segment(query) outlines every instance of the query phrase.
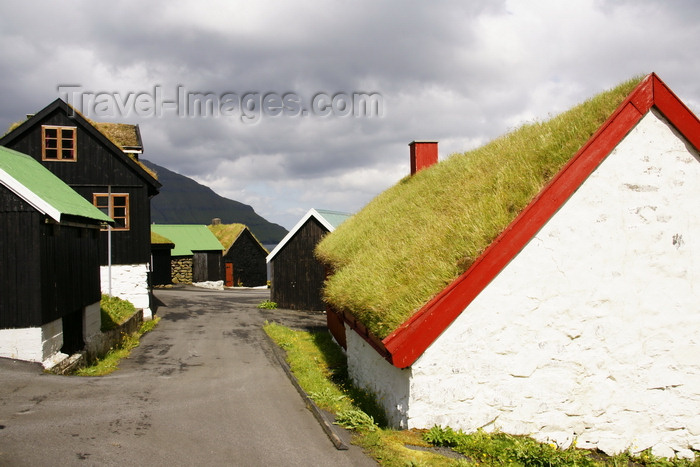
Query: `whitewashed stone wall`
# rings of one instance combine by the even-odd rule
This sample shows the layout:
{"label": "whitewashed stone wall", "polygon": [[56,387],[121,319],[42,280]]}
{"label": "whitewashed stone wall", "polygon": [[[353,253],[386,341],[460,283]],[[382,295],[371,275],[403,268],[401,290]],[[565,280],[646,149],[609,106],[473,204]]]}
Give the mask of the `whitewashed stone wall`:
{"label": "whitewashed stone wall", "polygon": [[[691,449],[700,450],[700,287],[700,163],[698,158],[663,120],[650,112],[519,254],[411,367],[407,408],[385,398],[385,406],[399,426],[426,428],[439,424],[470,431],[481,427],[528,435],[567,447],[574,439],[579,447],[598,448],[608,453],[651,448],[656,455],[692,457]],[[393,366],[371,363],[371,348],[357,344],[356,339],[348,339],[349,371],[366,386],[386,393],[396,379]]]}
{"label": "whitewashed stone wall", "polygon": [[385,410],[389,424],[406,429],[405,413],[408,408],[408,400],[411,369],[399,369],[390,364],[383,358],[362,338],[345,324],[347,350],[346,354],[349,374],[350,378],[359,386],[372,392]]}
{"label": "whitewashed stone wall", "polygon": [[58,319],[39,327],[11,329],[0,329],[0,357],[16,359],[35,362],[43,362],[53,355],[59,352],[63,344],[62,320]]}
{"label": "whitewashed stone wall", "polygon": [[[130,265],[111,265],[111,287],[112,295],[131,302],[136,308],[143,310],[143,318],[147,321],[152,319],[152,312],[150,308],[150,300],[148,282],[148,264],[134,264]],[[101,289],[103,294],[107,294],[109,289],[109,275],[108,266],[101,266],[100,270],[101,278]]]}

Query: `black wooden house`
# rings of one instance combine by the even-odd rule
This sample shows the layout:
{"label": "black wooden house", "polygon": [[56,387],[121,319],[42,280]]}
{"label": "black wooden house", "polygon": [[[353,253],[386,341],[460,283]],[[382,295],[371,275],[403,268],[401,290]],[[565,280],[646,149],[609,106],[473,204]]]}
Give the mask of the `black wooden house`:
{"label": "black wooden house", "polygon": [[269,253],[245,225],[236,223],[232,224],[222,224],[218,222],[214,222],[208,227],[222,245],[224,249],[223,256],[224,272],[223,276],[225,285],[229,287],[236,286],[253,287],[267,285],[267,274],[266,257]]}
{"label": "black wooden house", "polygon": [[33,157],[87,200],[113,219],[114,227],[100,232],[99,262],[102,267],[102,290],[132,301],[136,307],[144,309],[144,318],[150,318],[147,272],[150,260],[150,199],[157,194],[160,186],[153,173],[138,160],[138,154],[143,150],[138,126],[92,122],[61,100],[57,100],[23,122],[0,139],[0,144]]}
{"label": "black wooden house", "polygon": [[325,277],[325,266],[314,257],[314,248],[326,234],[331,232],[351,215],[344,213],[318,209],[310,209],[294,227],[273,250],[267,257],[267,261],[270,266],[271,282],[271,301],[276,302],[280,308],[311,310],[325,310],[325,305],[322,299],[322,288]]}
{"label": "black wooden house", "polygon": [[0,356],[32,361],[43,362],[59,351],[68,354],[83,349],[86,336],[85,331],[99,332],[99,320],[100,316],[99,305],[100,299],[99,234],[101,226],[113,221],[31,157],[0,146]]}

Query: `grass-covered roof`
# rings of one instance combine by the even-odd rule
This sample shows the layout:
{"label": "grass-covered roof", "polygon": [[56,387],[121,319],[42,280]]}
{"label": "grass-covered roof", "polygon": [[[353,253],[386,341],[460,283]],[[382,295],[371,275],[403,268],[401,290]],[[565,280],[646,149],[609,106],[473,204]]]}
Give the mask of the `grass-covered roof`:
{"label": "grass-covered roof", "polygon": [[163,245],[167,245],[169,244],[174,245],[174,243],[169,239],[153,231],[151,231],[151,244]]}
{"label": "grass-covered roof", "polygon": [[621,84],[545,122],[530,123],[479,148],[465,153],[455,154],[435,165],[401,181],[375,198],[363,209],[322,240],[316,250],[317,256],[334,270],[324,286],[324,299],[338,310],[350,312],[378,338],[385,338],[446,286],[464,272],[586,142],[624,100],[640,81],[641,76]]}
{"label": "grass-covered roof", "polygon": [[142,144],[137,125],[111,122],[98,122],[91,120],[89,120],[98,130],[119,147],[123,150],[126,148],[141,148]]}
{"label": "grass-covered roof", "polygon": [[[239,236],[247,227],[246,225],[238,223],[234,223],[230,224],[215,224],[207,226],[209,229],[224,247],[224,255],[226,255],[233,244]],[[248,228],[251,235],[260,246],[263,251],[267,252],[267,250],[252,233]]]}

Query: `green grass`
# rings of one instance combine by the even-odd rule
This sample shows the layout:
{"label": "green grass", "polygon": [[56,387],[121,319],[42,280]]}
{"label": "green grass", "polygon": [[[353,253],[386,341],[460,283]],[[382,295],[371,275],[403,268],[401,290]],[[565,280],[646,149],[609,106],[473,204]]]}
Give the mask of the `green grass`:
{"label": "green grass", "polygon": [[101,322],[101,331],[104,332],[115,328],[127,320],[136,313],[136,309],[131,302],[107,295],[103,294],[100,302]]}
{"label": "green grass", "polygon": [[130,335],[124,335],[120,343],[109,351],[106,355],[98,359],[95,363],[88,367],[82,368],[76,371],[76,375],[81,376],[103,376],[116,371],[121,360],[129,357],[131,351],[139,345],[141,336],[153,330],[160,320],[159,316],[153,319],[142,323],[138,331]]}
{"label": "green grass", "polygon": [[[345,355],[333,341],[327,331],[308,332],[292,330],[275,323],[265,323],[264,330],[287,354],[287,360],[300,385],[319,407],[336,415],[336,422],[354,431],[353,443],[363,448],[365,452],[384,466],[531,466],[554,467],[558,466],[601,467],[700,467],[700,458],[693,460],[658,458],[647,451],[635,456],[625,453],[611,457],[598,453],[573,447],[563,450],[552,444],[540,443],[529,437],[479,431],[468,434],[445,427],[434,427],[429,430],[395,430],[386,426],[386,417],[371,395],[353,386],[349,381]],[[457,459],[431,451],[418,451],[407,446],[427,448],[434,447],[446,447],[464,456]]]}
{"label": "green grass", "polygon": [[386,337],[448,284],[464,272],[509,223],[517,216],[544,186],[589,139],[642,79],[635,78],[597,96],[546,122],[530,123],[473,151],[457,154],[400,182],[378,196],[359,212],[322,240],[316,251],[317,256],[334,271],[324,286],[324,299],[339,311],[348,311],[380,338]]}
{"label": "green grass", "polygon": [[277,309],[277,303],[273,301],[267,300],[262,301],[257,307],[261,309]]}
{"label": "green grass", "polygon": [[337,414],[354,410],[361,410],[381,424],[386,424],[385,415],[372,396],[366,392],[356,388],[348,382],[347,366],[345,356],[342,351],[333,341],[328,332],[308,332],[292,330],[276,323],[266,323],[264,327],[265,332],[283,349],[287,352],[287,360],[299,383],[320,408]]}

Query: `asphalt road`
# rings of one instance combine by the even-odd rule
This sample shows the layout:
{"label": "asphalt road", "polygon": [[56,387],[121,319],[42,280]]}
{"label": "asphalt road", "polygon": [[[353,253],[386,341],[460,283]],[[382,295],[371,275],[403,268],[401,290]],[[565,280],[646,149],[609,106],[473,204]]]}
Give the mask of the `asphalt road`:
{"label": "asphalt road", "polygon": [[354,446],[346,451],[336,450],[279,365],[261,328],[265,320],[276,320],[295,328],[324,325],[323,315],[285,310],[259,310],[255,306],[269,296],[267,290],[237,290],[215,291],[188,287],[157,291],[159,326],[143,338],[141,344],[114,374],[104,377],[69,377],[44,374],[39,365],[0,358],[0,465],[27,466],[149,465],[154,466],[204,465],[251,466],[352,466],[377,465]]}

